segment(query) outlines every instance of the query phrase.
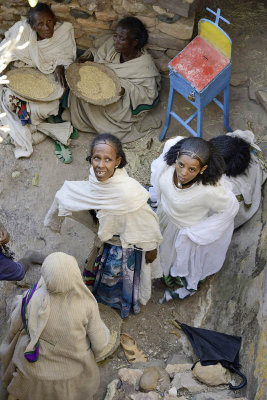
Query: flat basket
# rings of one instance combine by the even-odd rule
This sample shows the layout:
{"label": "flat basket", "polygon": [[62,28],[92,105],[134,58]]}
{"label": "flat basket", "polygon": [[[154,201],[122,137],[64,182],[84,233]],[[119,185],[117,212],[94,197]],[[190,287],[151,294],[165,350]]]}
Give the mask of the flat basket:
{"label": "flat basket", "polygon": [[110,342],[101,352],[96,359],[97,362],[101,362],[112,354],[116,351],[120,344],[120,336],[122,320],[118,313],[110,307],[100,303],[98,304],[101,317],[103,321],[110,330]]}
{"label": "flat basket", "polygon": [[[88,61],[84,63],[73,63],[66,69],[65,74],[66,80],[70,88],[75,95],[86,102],[96,105],[102,106],[106,106],[112,104],[116,102],[120,99],[119,92],[121,91],[121,87],[120,80],[114,71],[110,68],[102,64]],[[80,80],[80,76],[79,71],[83,66],[91,66],[96,67],[100,70],[106,74],[112,79],[115,84],[116,89],[115,90],[115,96],[113,96],[108,98],[102,99],[97,100],[93,98],[90,98],[81,93],[78,88],[77,85]]]}
{"label": "flat basket", "polygon": [[32,94],[31,88],[26,86],[20,91],[16,90],[9,84],[6,85],[21,99],[26,100],[42,102],[48,102],[56,100],[62,97],[63,93],[64,93],[64,89],[59,83],[55,81],[54,74],[44,74],[37,69],[33,68],[21,67],[23,68],[16,68],[11,70],[7,72],[7,79],[16,74],[21,80],[25,79],[25,75],[29,74],[34,75],[38,78],[42,77],[41,76],[46,78],[48,82],[51,82],[55,84],[55,88],[51,94],[44,98],[44,97],[41,98]]}

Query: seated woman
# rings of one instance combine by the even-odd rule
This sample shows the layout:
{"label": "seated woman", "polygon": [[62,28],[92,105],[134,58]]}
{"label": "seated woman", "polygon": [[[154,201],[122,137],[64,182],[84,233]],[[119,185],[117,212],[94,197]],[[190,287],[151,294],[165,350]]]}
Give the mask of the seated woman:
{"label": "seated woman", "polygon": [[151,291],[151,277],[162,277],[160,268],[152,268],[145,263],[152,263],[157,255],[157,248],[162,239],[159,228],[157,217],[147,203],[149,196],[148,192],[135,180],[129,177],[125,169],[126,161],[120,140],[111,134],[100,134],[92,141],[89,159],[91,163],[89,181],[66,181],[62,187],[56,194],[55,199],[45,218],[45,225],[59,232],[63,217],[86,210],[97,210],[96,216],[99,222],[98,237],[101,242],[96,259],[90,257],[85,277],[93,285],[93,293],[98,301],[116,308],[120,309],[122,318],[126,318],[132,308],[134,313],[139,312],[138,298],[143,305],[148,301]]}
{"label": "seated woman", "polygon": [[245,131],[237,130],[226,135],[219,136],[211,139],[210,142],[217,148],[224,159],[226,166],[224,173],[224,177],[232,184],[232,190],[239,202],[239,211],[235,218],[235,228],[241,226],[253,216],[259,208],[261,200],[261,188],[266,179],[267,173],[267,164],[264,158],[261,150],[254,142],[254,134],[250,131]]}
{"label": "seated woman", "polygon": [[[6,32],[5,38],[1,43],[1,48],[0,55],[4,58],[6,63],[14,62],[14,67],[31,67],[36,68],[44,74],[53,74],[58,82],[63,86],[65,85],[64,68],[73,62],[76,57],[76,47],[73,28],[71,23],[67,22],[60,23],[56,21],[55,15],[47,4],[39,3],[29,11],[28,21],[24,20],[18,22]],[[32,134],[38,132],[44,133],[61,142],[67,144],[73,129],[70,123],[66,122],[61,124],[51,124],[43,122],[50,116],[58,114],[59,104],[59,100],[55,100],[50,102],[42,102],[24,101],[18,98],[16,94],[10,89],[0,85],[0,107],[7,116],[1,116],[2,123],[9,126],[9,133],[15,145],[15,157],[17,158],[30,156],[32,152]],[[19,40],[16,45],[11,44],[21,35]]]}
{"label": "seated woman", "polygon": [[3,383],[10,395],[8,399],[27,400],[66,399],[77,400],[92,399],[98,388],[100,379],[95,357],[108,343],[110,335],[107,327],[101,320],[97,304],[93,296],[83,283],[79,268],[75,258],[64,253],[57,252],[49,255],[43,262],[40,280],[27,291],[26,295],[17,296],[10,319],[10,325],[7,336],[1,346],[2,375]]}
{"label": "seated woman", "polygon": [[157,212],[163,239],[160,249],[160,260],[166,284],[172,288],[165,291],[162,301],[173,299],[183,299],[195,293],[198,287],[199,282],[208,276],[219,271],[223,264],[232,235],[234,226],[234,218],[238,211],[238,202],[226,183],[221,179],[224,169],[224,161],[214,146],[200,138],[193,137],[187,138],[177,137],[166,142],[163,152],[158,158],[152,162],[151,189],[151,197],[158,205]]}
{"label": "seated woman", "polygon": [[145,135],[149,129],[158,127],[153,119],[146,124],[143,120],[145,116],[145,112],[152,109],[158,102],[158,96],[160,81],[160,75],[154,63],[152,58],[144,48],[148,38],[148,34],[146,28],[140,20],[134,17],[128,17],[119,21],[114,36],[110,38],[101,46],[97,49],[91,49],[93,56],[93,60],[98,63],[102,63],[111,68],[117,75],[120,79],[122,88],[121,95],[121,99],[116,103],[103,107],[96,106],[85,102],[77,98],[73,92],[70,92],[69,101],[69,105],[71,117],[71,121],[74,127],[83,132],[87,132],[100,133],[109,132],[115,135],[124,143],[133,141]]}

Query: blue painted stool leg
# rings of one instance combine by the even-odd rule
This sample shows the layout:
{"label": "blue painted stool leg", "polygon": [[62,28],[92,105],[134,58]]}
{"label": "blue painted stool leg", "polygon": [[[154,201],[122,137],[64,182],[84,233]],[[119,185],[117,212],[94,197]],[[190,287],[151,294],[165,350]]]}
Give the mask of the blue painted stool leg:
{"label": "blue painted stool leg", "polygon": [[202,132],[203,116],[203,110],[202,108],[198,108],[197,111],[197,137],[202,137]]}
{"label": "blue painted stool leg", "polygon": [[166,115],[166,119],[165,124],[160,136],[159,140],[162,141],[164,138],[168,129],[170,121],[171,114],[170,114],[172,107],[173,104],[174,90],[172,86],[170,86],[169,97],[168,101],[168,105]]}
{"label": "blue painted stool leg", "polygon": [[229,105],[230,89],[230,85],[227,85],[224,90],[224,125],[225,127],[228,132],[232,132],[232,130],[229,126]]}

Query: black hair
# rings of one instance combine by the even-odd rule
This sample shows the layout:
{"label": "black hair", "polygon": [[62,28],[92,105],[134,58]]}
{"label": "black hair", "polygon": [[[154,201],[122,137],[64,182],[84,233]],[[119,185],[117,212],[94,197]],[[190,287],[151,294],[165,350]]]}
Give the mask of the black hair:
{"label": "black hair", "polygon": [[56,17],[54,13],[50,7],[46,4],[41,2],[37,2],[39,3],[34,7],[30,7],[30,10],[29,10],[27,22],[31,25],[34,25],[34,17],[36,13],[45,11],[51,14],[51,15],[56,21]]}
{"label": "black hair", "polygon": [[169,151],[165,155],[164,159],[169,166],[173,165],[176,161],[180,153],[190,156],[192,158],[197,159],[199,163],[201,168],[206,165],[208,166],[203,173],[198,175],[194,180],[198,181],[205,185],[216,185],[218,181],[221,177],[224,172],[225,164],[223,158],[218,151],[214,145],[208,142],[201,138],[197,137],[189,137],[181,140],[171,147]]}
{"label": "black hair", "polygon": [[126,166],[127,162],[125,154],[122,148],[122,144],[120,140],[115,136],[111,134],[107,133],[103,133],[105,134],[98,134],[93,140],[90,146],[90,151],[89,156],[85,159],[91,163],[91,159],[93,151],[93,149],[98,142],[110,143],[113,145],[116,151],[117,158],[121,157],[121,161],[119,165],[118,164],[118,168],[122,168]]}
{"label": "black hair", "polygon": [[235,177],[245,172],[249,165],[251,160],[250,145],[244,140],[242,138],[229,136],[225,135],[222,135],[211,139],[210,141],[218,150],[224,159],[226,167],[225,168],[225,174],[230,177]]}
{"label": "black hair", "polygon": [[146,28],[142,21],[135,17],[133,17],[129,16],[122,19],[118,22],[116,28],[119,26],[126,28],[129,32],[129,34],[131,38],[131,40],[138,40],[138,42],[136,46],[136,48],[140,50],[141,49],[147,44],[148,38],[148,33]]}

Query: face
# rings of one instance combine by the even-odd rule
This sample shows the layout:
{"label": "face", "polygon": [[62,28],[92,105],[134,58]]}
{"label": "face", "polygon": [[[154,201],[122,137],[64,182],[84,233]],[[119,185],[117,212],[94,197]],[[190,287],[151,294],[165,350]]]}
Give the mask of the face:
{"label": "face", "polygon": [[116,151],[113,145],[106,143],[97,143],[93,149],[91,160],[91,164],[94,170],[96,177],[98,181],[104,181],[108,179],[113,176],[115,169],[119,165],[121,161],[121,157],[117,157]]}
{"label": "face", "polygon": [[56,22],[53,16],[47,11],[42,11],[34,14],[33,21],[33,25],[32,23],[31,27],[37,34],[37,39],[40,40],[51,38],[53,36],[55,23]]}
{"label": "face", "polygon": [[188,183],[196,177],[200,172],[204,172],[204,171],[207,167],[207,165],[201,167],[199,161],[187,155],[182,155],[180,156],[179,156],[176,162],[175,166],[177,177],[177,179],[182,183],[180,184],[184,185]]}
{"label": "face", "polygon": [[126,53],[134,49],[137,43],[137,40],[132,40],[129,33],[128,29],[122,26],[117,26],[115,33],[113,37],[115,50],[119,53]]}

